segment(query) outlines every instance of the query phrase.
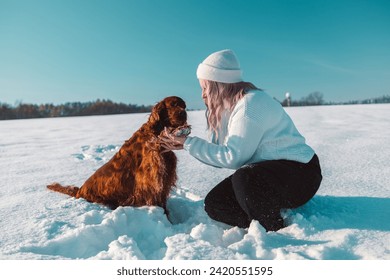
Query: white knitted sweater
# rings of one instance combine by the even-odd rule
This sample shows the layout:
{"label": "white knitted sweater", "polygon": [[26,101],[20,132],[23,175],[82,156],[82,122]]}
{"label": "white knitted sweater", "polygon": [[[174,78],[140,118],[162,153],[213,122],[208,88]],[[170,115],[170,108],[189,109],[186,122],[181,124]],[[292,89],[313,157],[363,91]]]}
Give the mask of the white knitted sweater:
{"label": "white knitted sweater", "polygon": [[305,139],[298,131],[291,119],[280,104],[263,91],[253,90],[247,93],[236,105],[230,115],[227,126],[223,127],[220,134],[225,136],[224,140],[221,145],[214,142],[216,141],[209,142],[198,137],[187,137],[184,147],[190,154],[202,162],[211,166],[237,169],[248,164],[269,160],[276,160],[283,159],[296,161],[306,163],[310,161],[314,154],[314,150],[305,143]]}

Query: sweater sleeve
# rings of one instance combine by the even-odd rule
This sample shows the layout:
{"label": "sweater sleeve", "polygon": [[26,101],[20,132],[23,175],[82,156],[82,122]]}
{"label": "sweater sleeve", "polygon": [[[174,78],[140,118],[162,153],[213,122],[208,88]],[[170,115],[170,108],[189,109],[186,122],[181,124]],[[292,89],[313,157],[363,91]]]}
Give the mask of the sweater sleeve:
{"label": "sweater sleeve", "polygon": [[197,137],[188,137],[184,144],[184,149],[188,151],[193,156],[202,162],[212,166],[234,169],[238,169],[250,160],[258,147],[260,141],[263,134],[262,124],[256,120],[247,116],[246,103],[242,103],[232,115],[228,127],[228,134],[223,145],[214,144]]}

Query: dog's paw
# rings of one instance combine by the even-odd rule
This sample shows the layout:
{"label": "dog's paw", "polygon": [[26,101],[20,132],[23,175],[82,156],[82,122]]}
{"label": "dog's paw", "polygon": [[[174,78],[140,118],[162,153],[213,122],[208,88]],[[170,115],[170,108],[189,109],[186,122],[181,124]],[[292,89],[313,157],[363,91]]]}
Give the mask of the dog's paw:
{"label": "dog's paw", "polygon": [[191,126],[189,125],[184,125],[182,126],[181,126],[175,129],[173,132],[174,135],[179,137],[182,136],[188,136],[191,132]]}

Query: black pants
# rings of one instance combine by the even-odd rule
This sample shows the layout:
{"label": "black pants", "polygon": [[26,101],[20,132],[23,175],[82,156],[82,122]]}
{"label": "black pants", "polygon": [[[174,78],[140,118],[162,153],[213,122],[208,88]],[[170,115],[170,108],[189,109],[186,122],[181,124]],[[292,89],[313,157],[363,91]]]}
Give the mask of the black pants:
{"label": "black pants", "polygon": [[308,202],[316,193],[320,185],[322,178],[320,165],[317,155],[314,156],[308,164],[293,161],[281,160],[266,161],[245,166],[239,169],[232,175],[221,182],[210,191],[205,199],[205,210],[212,219],[234,226],[247,228],[253,219],[258,220],[261,225],[268,231],[277,231],[285,226],[280,213],[280,209],[296,208]]}

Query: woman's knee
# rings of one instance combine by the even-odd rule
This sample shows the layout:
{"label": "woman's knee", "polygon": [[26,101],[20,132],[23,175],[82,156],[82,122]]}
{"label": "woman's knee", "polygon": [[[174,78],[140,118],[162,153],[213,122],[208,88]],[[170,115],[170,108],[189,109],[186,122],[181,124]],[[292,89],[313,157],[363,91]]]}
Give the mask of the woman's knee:
{"label": "woman's knee", "polygon": [[243,167],[239,169],[235,171],[235,172],[232,176],[232,186],[234,191],[241,190],[247,186],[249,182],[253,182],[253,176],[250,171],[250,168],[248,167]]}
{"label": "woman's knee", "polygon": [[230,201],[231,197],[234,196],[231,185],[231,177],[228,177],[221,182],[212,189],[209,192],[206,196],[204,200],[204,204],[205,206],[206,212],[212,211],[213,208],[218,207],[227,203],[227,201]]}
{"label": "woman's knee", "polygon": [[206,196],[204,200],[204,206],[205,210],[207,213],[212,212],[214,211],[212,211],[214,204],[215,206],[215,198],[212,193],[211,190]]}
{"label": "woman's knee", "polygon": [[246,166],[237,170],[232,176],[232,188],[234,192],[237,199],[238,200],[245,198],[246,199],[254,194],[259,195],[266,184],[263,180],[261,170],[254,171],[250,166]]}

